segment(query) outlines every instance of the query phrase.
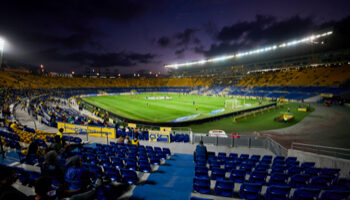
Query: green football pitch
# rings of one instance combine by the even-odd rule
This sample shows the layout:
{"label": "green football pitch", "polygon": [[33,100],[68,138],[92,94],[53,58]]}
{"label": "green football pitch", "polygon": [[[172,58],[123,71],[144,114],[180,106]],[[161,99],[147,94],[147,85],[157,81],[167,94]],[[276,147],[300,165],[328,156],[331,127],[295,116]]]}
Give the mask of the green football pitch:
{"label": "green football pitch", "polygon": [[[268,104],[270,102],[263,100],[259,105],[259,100],[253,99],[223,97],[205,96],[190,95],[159,93],[140,93],[142,94],[130,95],[100,96],[88,97],[83,98],[84,101],[125,118],[150,122],[179,122],[207,118],[231,112],[257,107]],[[170,98],[171,99],[161,99],[165,97]]]}

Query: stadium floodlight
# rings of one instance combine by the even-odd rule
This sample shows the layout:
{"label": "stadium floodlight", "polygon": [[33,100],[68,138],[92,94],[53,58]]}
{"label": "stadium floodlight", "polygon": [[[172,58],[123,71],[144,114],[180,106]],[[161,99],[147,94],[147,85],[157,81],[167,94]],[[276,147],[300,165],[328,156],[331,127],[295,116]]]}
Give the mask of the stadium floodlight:
{"label": "stadium floodlight", "polygon": [[0,38],[0,48],[1,54],[3,51],[5,42],[4,39]]}
{"label": "stadium floodlight", "polygon": [[0,68],[2,65],[3,57],[3,53],[4,49],[5,41],[4,39],[0,38]]}
{"label": "stadium floodlight", "polygon": [[313,35],[303,38],[299,40],[293,40],[288,42],[284,42],[280,44],[257,49],[244,52],[240,52],[226,56],[222,56],[196,61],[183,63],[179,64],[175,64],[165,65],[166,68],[172,68],[177,69],[180,67],[187,67],[189,66],[201,64],[202,65],[208,63],[223,61],[235,58],[239,58],[244,56],[267,52],[278,49],[279,48],[283,48],[291,46],[295,46],[299,44],[308,42],[312,42],[316,39],[328,36],[332,34],[333,34],[332,30],[321,34]]}

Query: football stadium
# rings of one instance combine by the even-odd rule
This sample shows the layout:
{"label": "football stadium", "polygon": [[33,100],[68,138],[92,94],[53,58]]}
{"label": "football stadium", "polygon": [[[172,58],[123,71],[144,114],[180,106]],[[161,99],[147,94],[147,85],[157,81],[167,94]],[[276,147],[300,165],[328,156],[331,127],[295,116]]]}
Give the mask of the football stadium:
{"label": "football stadium", "polygon": [[[57,200],[62,199],[149,200],[167,199],[214,200],[243,199],[272,200],[350,200],[350,29],[350,3],[336,0],[332,3],[319,0],[315,14],[314,3],[298,1],[294,3],[305,8],[289,7],[278,1],[269,1],[264,6],[253,0],[249,6],[242,2],[238,5],[229,1],[163,2],[119,1],[36,2],[32,4],[17,2],[5,2],[0,22],[0,175],[0,200],[34,199]],[[269,14],[251,13],[255,8]]]}

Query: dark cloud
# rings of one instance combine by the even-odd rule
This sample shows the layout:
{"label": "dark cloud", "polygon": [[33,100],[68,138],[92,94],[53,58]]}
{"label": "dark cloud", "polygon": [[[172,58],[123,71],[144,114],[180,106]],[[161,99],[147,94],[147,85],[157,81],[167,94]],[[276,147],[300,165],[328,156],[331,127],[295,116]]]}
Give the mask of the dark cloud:
{"label": "dark cloud", "polygon": [[188,45],[195,44],[200,44],[201,40],[197,37],[195,37],[195,33],[199,31],[199,30],[194,29],[190,28],[188,28],[181,32],[179,32],[177,33],[172,36],[163,36],[157,39],[156,42],[160,47],[183,47],[187,48]]}
{"label": "dark cloud", "polygon": [[236,23],[231,26],[226,26],[221,29],[217,36],[217,39],[221,41],[227,41],[236,40],[238,39],[247,32],[256,32],[261,31],[264,27],[268,26],[276,20],[274,17],[270,16],[257,15],[254,21],[249,22],[245,21]]}
{"label": "dark cloud", "polygon": [[141,63],[142,64],[146,64],[152,62],[155,57],[155,55],[149,53],[145,54],[120,52],[114,53],[104,53],[102,54],[92,53],[84,51],[79,51],[81,52],[71,53],[73,54],[62,55],[62,59],[68,61],[75,62],[79,63],[83,65],[87,65],[97,67],[129,67],[134,66]]}
{"label": "dark cloud", "polygon": [[102,68],[109,67],[132,67],[139,64],[144,64],[153,63],[156,55],[149,53],[144,54],[132,52],[113,52],[99,53],[83,51],[78,51],[70,53],[66,53],[57,48],[50,48],[52,49],[47,49],[43,51],[36,52],[33,56],[41,56],[48,60],[57,60],[70,63],[75,63],[84,66],[90,66]]}
{"label": "dark cloud", "polygon": [[187,50],[184,48],[180,49],[179,49],[174,52],[175,54],[175,55],[179,56],[183,55],[183,53]]}
{"label": "dark cloud", "polygon": [[[101,0],[97,1],[93,0],[77,0],[73,1],[67,0],[38,1],[14,0],[2,0],[3,13],[7,13],[12,12],[11,14],[15,13],[26,14],[32,14],[27,16],[30,18],[37,16],[46,16],[51,20],[52,16],[63,17],[64,19],[77,20],[85,18],[86,19],[91,19],[95,18],[100,19],[108,19],[125,22],[140,16],[150,9],[156,5],[162,5],[161,1],[156,2],[152,0],[145,1],[137,0],[121,0],[117,1],[109,0]],[[66,7],[69,5],[69,8]]]}
{"label": "dark cloud", "polygon": [[194,35],[198,30],[193,29],[189,28],[186,29],[182,32],[177,33],[174,37],[177,41],[176,45],[177,44],[179,46],[184,45],[188,45],[189,43],[195,41],[191,39],[195,38],[194,37]]}
{"label": "dark cloud", "polygon": [[161,47],[168,47],[170,44],[170,38],[165,36],[160,37],[157,41],[157,44]]}
{"label": "dark cloud", "polygon": [[[294,16],[283,20],[278,20],[272,16],[257,15],[253,21],[241,21],[229,26],[225,26],[217,33],[216,40],[210,47],[208,50],[197,49],[196,52],[200,52],[206,56],[214,56],[231,53],[236,51],[245,50],[259,46],[276,43],[302,36],[319,30],[325,25],[320,25],[314,22],[313,18],[307,17]],[[328,23],[329,26],[332,23]]]}

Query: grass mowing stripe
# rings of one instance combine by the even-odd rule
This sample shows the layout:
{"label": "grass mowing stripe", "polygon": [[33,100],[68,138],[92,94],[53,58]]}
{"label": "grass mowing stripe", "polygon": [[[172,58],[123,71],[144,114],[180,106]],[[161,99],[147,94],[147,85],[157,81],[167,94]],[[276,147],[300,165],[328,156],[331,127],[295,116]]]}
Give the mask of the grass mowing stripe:
{"label": "grass mowing stripe", "polygon": [[[106,96],[100,96],[83,98],[88,102],[91,103],[104,109],[121,116],[132,119],[159,122],[169,122],[178,118],[195,114],[200,114],[199,118],[211,117],[215,115],[210,114],[211,111],[224,108],[225,100],[232,99],[230,98],[205,96],[181,95],[160,93],[143,93],[138,95],[128,95]],[[148,100],[145,98],[151,96],[170,96],[173,98],[169,100]],[[246,99],[245,103],[251,103],[254,108],[258,100],[250,100]],[[243,100],[239,98],[239,102],[243,102]],[[196,110],[196,106],[198,106],[198,110]],[[192,104],[194,100],[195,105]],[[241,110],[239,108],[234,110]],[[149,106],[146,106],[148,102]]]}

